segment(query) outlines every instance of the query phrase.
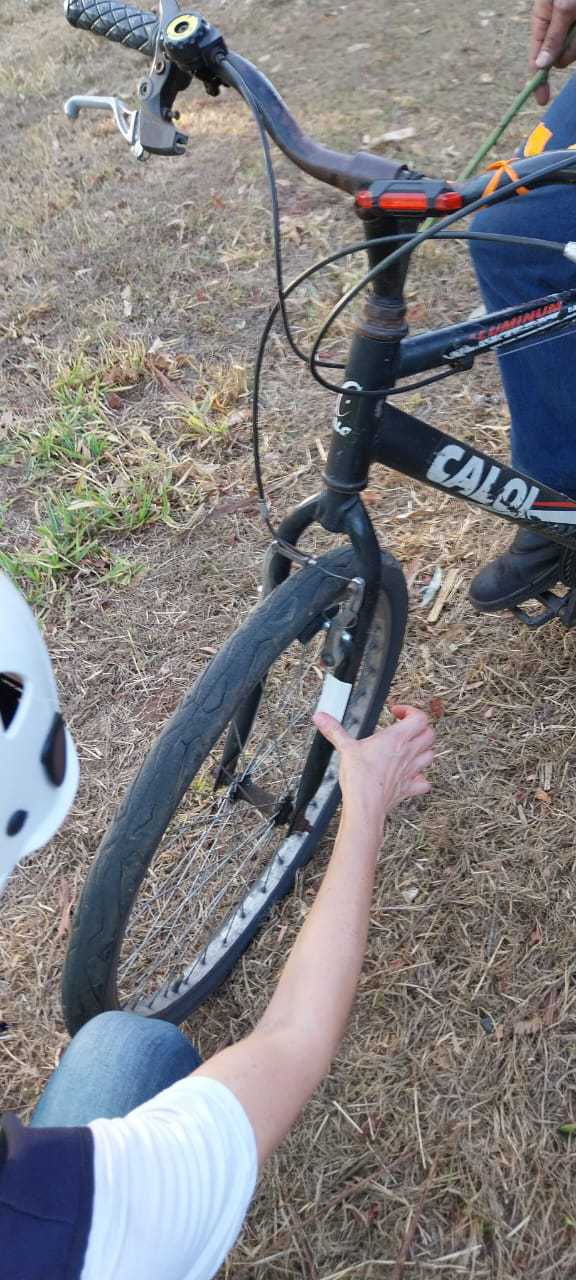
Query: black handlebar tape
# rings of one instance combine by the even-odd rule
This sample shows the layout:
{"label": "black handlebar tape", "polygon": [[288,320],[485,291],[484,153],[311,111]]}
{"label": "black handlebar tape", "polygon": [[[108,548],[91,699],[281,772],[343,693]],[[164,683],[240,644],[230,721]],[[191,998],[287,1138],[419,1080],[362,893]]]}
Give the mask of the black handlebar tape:
{"label": "black handlebar tape", "polygon": [[65,16],[72,26],[89,31],[149,56],[154,55],[158,31],[158,19],[155,14],[117,3],[116,0],[65,0]]}

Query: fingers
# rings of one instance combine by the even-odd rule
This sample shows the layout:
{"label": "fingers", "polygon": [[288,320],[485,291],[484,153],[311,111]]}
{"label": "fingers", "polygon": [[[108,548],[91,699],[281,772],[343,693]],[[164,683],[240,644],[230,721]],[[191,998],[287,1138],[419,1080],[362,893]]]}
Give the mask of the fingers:
{"label": "fingers", "polygon": [[534,96],[539,105],[546,106],[550,99],[551,93],[548,81],[547,81],[535,89]]}
{"label": "fingers", "polygon": [[396,721],[404,727],[408,737],[415,737],[422,732],[428,727],[429,723],[427,715],[422,711],[405,704],[394,704],[390,706],[390,710]]}
{"label": "fingers", "polygon": [[530,64],[534,71],[537,67],[537,59],[542,50],[553,13],[553,0],[535,0],[533,11],[531,31]]}
{"label": "fingers", "polygon": [[416,775],[421,774],[432,765],[434,758],[434,752],[430,749],[419,754],[414,761],[413,767]]}
{"label": "fingers", "polygon": [[547,29],[542,39],[540,49],[535,58],[535,65],[537,69],[545,69],[554,65],[560,57],[570,28],[576,16],[573,6],[561,5],[560,0],[556,0]]}
{"label": "fingers", "polygon": [[396,720],[404,720],[425,714],[424,713],[408,704],[403,704],[395,703],[390,705],[390,711]]}
{"label": "fingers", "polygon": [[432,785],[421,773],[412,779],[407,789],[407,797],[415,797],[424,795],[430,792],[432,788]]}
{"label": "fingers", "polygon": [[[576,61],[576,36],[571,39],[569,46],[557,61],[557,66],[564,69]],[[575,11],[572,15],[572,19],[576,22],[576,8]]]}
{"label": "fingers", "polygon": [[[378,735],[385,735],[391,731],[401,729],[404,738],[417,744],[419,752],[425,751],[435,742],[435,732],[431,727],[425,713],[407,705],[399,704],[390,708],[397,723],[382,730]],[[313,722],[323,735],[339,753],[351,746],[360,747],[358,740],[352,737],[334,717],[325,712],[318,712],[313,715]]]}
{"label": "fingers", "polygon": [[404,720],[414,713],[415,709],[406,704],[390,704],[390,711],[396,720]]}
{"label": "fingers", "polygon": [[[535,0],[532,21],[532,31],[530,60],[531,70],[547,70],[552,66],[567,67],[576,60],[576,42],[571,42],[569,49],[563,50],[571,27],[576,21],[576,0]],[[535,89],[535,98],[540,106],[544,107],[549,103],[551,95],[547,81]]]}
{"label": "fingers", "polygon": [[326,712],[319,712],[314,714],[312,718],[315,725],[322,734],[340,754],[348,744],[355,741],[335,718]]}

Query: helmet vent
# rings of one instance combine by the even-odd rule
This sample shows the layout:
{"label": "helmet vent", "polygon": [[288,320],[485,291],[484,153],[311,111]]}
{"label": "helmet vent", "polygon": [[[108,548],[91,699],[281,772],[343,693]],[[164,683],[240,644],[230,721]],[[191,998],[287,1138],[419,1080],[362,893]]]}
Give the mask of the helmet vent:
{"label": "helmet vent", "polygon": [[5,730],[9,728],[15,718],[22,696],[24,687],[23,680],[17,675],[13,673],[0,672],[0,718],[1,724]]}

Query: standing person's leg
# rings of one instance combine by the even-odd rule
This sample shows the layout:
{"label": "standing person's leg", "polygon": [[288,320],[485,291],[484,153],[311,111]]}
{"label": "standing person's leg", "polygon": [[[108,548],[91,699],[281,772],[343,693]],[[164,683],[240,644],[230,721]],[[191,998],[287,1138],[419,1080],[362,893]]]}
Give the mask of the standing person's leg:
{"label": "standing person's leg", "polygon": [[[527,474],[571,496],[576,496],[576,336],[573,332],[553,340],[543,340],[520,352],[504,353],[500,359],[501,374],[511,413],[511,451],[513,464]],[[476,243],[472,247],[472,257],[486,306],[490,311],[517,305],[576,286],[576,267],[561,255],[534,249]],[[503,608],[556,581],[560,552],[537,532],[519,531],[510,549],[480,572],[473,581],[470,594],[474,604],[480,609]],[[566,241],[576,239],[576,189],[569,186],[550,186],[516,197],[476,216],[474,229]],[[525,155],[566,148],[576,144],[576,77],[569,81],[524,147]]]}
{"label": "standing person's leg", "polygon": [[33,1114],[31,1124],[38,1127],[66,1127],[86,1124],[97,1118],[115,1118],[124,1115],[196,1069],[201,1061],[198,1053],[177,1027],[168,1023],[126,1012],[109,1012],[94,1018],[81,1029],[66,1050],[60,1063],[48,1082]]}

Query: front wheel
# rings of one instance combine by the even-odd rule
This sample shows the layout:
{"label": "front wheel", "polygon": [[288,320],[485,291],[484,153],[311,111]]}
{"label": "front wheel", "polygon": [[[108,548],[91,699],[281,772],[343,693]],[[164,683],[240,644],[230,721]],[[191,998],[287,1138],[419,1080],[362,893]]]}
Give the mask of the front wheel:
{"label": "front wheel", "polygon": [[[303,816],[291,828],[292,806],[315,732],[311,721],[325,678],[320,662],[327,622],[334,616],[356,571],[353,551],[343,548],[324,557],[314,566],[297,572],[270,594],[216,656],[165,727],[124,798],[91,868],[76,914],[63,977],[63,1005],[67,1027],[73,1035],[86,1020],[106,1009],[128,1008],[145,1015],[181,1022],[225,980],[275,902],[291,890],[297,870],[310,860],[339,804],[337,757],[328,759]],[[364,736],[374,729],[397,667],[407,620],[407,592],[401,568],[392,557],[383,553],[380,595],[343,724],[355,736]],[[232,771],[222,772],[221,763],[247,704],[255,708],[248,737],[243,731]]]}

